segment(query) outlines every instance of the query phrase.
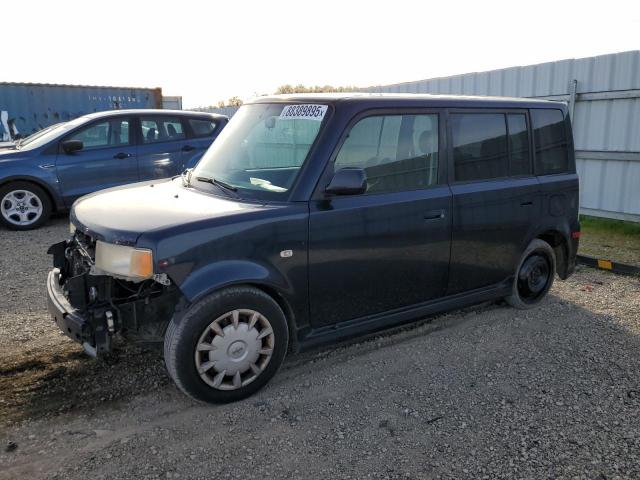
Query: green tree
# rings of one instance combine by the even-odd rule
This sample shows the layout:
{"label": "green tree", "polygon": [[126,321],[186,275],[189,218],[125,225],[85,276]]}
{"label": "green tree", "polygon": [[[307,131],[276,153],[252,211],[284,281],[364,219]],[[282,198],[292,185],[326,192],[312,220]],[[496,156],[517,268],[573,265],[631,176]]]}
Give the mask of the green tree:
{"label": "green tree", "polygon": [[288,83],[277,88],[276,94],[308,93],[319,93],[342,92],[351,92],[358,91],[358,88],[354,86],[345,86],[335,87],[331,85],[326,85],[322,86],[318,85],[314,86],[306,86],[302,84],[299,84],[294,87]]}

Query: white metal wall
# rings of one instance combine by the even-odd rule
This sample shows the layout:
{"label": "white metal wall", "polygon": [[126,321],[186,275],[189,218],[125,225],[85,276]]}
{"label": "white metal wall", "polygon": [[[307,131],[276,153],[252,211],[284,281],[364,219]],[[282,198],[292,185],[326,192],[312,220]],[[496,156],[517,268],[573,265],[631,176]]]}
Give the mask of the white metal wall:
{"label": "white metal wall", "polygon": [[362,90],[372,92],[454,94],[549,98],[568,102],[573,110],[572,118],[578,170],[581,186],[581,211],[592,215],[640,221],[640,50],[586,58],[565,60],[535,65],[509,68],[391,85],[370,87]]}

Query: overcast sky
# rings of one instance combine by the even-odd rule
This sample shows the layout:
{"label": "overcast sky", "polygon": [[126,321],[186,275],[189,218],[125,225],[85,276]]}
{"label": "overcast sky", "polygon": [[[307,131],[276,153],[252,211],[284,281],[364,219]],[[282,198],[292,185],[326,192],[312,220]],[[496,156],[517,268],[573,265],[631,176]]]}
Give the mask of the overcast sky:
{"label": "overcast sky", "polygon": [[469,1],[439,0],[434,2],[391,0],[381,2],[317,1],[174,1],[43,1],[23,0],[3,3],[0,9],[3,44],[0,81],[35,82],[146,87],[162,87],[165,95],[182,95],[185,108],[214,104],[235,95],[245,98],[272,92],[282,84],[371,86],[490,69],[640,49],[640,1],[495,1],[483,0]]}

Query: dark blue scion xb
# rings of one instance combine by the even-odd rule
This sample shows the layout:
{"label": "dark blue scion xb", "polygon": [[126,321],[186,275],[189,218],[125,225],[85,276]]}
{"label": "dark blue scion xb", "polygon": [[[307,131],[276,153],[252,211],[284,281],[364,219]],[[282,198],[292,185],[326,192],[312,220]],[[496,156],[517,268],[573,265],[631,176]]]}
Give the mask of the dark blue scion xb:
{"label": "dark blue scion xb", "polygon": [[47,128],[0,150],[0,223],[11,229],[24,230],[36,228],[45,223],[52,212],[67,210],[78,197],[102,189],[152,179],[164,178],[179,175],[185,168],[194,166],[228,121],[227,117],[208,113],[162,110],[119,110],[91,114]]}
{"label": "dark blue scion xb", "polygon": [[244,398],[264,386],[280,367],[286,353],[412,321],[437,312],[504,297],[515,308],[533,308],[548,293],[556,273],[562,280],[573,272],[579,236],[578,187],[570,122],[565,104],[534,100],[445,96],[354,94],[264,97],[242,107],[195,168],[177,178],[106,190],[78,200],[71,211],[72,237],[51,247],[55,267],[48,276],[49,309],[59,327],[94,357],[109,353],[116,334],[129,340],[162,344],[168,373],[185,393],[203,401],[222,402]]}

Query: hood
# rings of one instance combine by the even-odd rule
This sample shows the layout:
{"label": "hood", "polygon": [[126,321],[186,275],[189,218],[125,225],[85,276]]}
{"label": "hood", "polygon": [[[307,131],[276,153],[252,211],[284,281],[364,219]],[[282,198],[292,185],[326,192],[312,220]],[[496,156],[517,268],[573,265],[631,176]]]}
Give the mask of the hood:
{"label": "hood", "polygon": [[70,217],[73,224],[82,231],[96,238],[113,243],[133,245],[143,233],[166,229],[184,224],[220,218],[265,208],[259,204],[237,201],[216,196],[191,188],[185,188],[181,185],[183,180],[179,179],[140,183],[101,191],[81,198],[74,203]]}
{"label": "hood", "polygon": [[23,158],[26,156],[21,151],[16,149],[12,147],[4,147],[0,143],[0,162],[3,161],[13,160],[19,158]]}

